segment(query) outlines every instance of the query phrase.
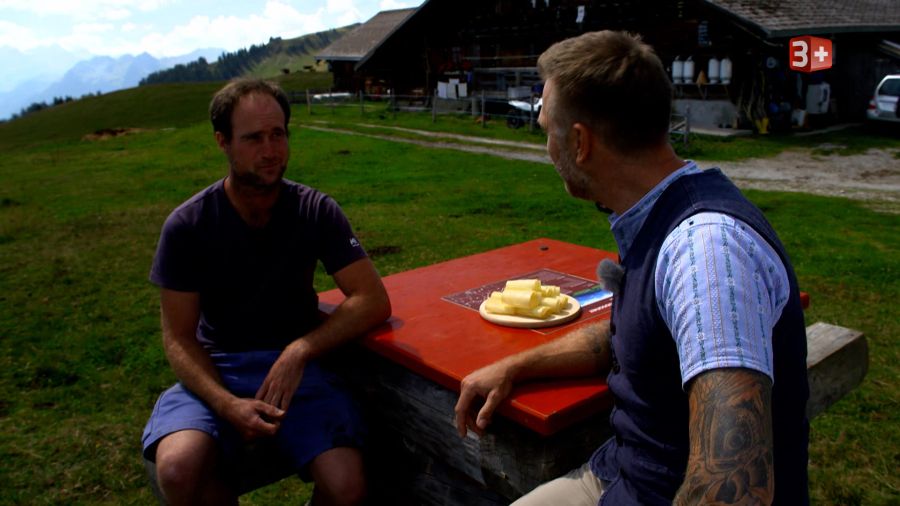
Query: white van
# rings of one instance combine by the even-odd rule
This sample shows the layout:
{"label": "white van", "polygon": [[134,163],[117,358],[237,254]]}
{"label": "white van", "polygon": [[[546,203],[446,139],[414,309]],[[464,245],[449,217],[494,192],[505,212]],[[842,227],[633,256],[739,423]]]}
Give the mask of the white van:
{"label": "white van", "polygon": [[869,103],[867,114],[867,119],[871,121],[881,121],[896,122],[900,123],[900,95],[900,74],[890,75],[883,78],[876,88],[873,96]]}

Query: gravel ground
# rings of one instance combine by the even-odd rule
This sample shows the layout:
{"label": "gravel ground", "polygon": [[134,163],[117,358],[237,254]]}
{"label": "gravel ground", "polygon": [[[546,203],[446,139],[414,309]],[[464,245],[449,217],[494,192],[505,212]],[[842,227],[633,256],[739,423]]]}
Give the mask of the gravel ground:
{"label": "gravel ground", "polygon": [[900,149],[871,149],[862,154],[842,156],[838,155],[818,155],[807,149],[791,149],[771,158],[751,159],[734,162],[698,161],[703,168],[718,166],[741,187],[765,190],[794,191],[821,195],[836,196],[885,204],[897,212],[900,203]]}

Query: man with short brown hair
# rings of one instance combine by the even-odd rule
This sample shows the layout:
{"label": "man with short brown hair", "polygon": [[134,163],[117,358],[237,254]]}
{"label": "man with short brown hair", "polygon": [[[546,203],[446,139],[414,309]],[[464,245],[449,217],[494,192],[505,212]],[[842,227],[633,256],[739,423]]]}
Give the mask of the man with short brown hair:
{"label": "man with short brown hair", "polygon": [[[314,504],[358,504],[365,498],[366,488],[361,452],[363,428],[353,404],[337,377],[319,362],[318,358],[384,321],[390,315],[390,303],[379,276],[336,202],[317,190],[283,178],[289,158],[288,129],[291,108],[283,91],[275,84],[257,80],[237,80],[217,92],[209,107],[216,143],[229,161],[228,175],[186,201],[171,213],[164,225],[149,279],[160,286],[164,350],[179,382],[161,395],[143,433],[144,458],[155,462],[159,486],[168,504],[236,504],[234,466],[244,442],[270,438],[298,474],[315,482]],[[312,278],[319,260],[347,297],[329,318],[321,318]]]}
{"label": "man with short brown hair", "polygon": [[[804,413],[808,395],[805,327],[796,279],[783,246],[764,217],[717,168],[704,171],[677,156],[667,138],[672,86],[659,58],[637,37],[621,32],[592,32],[555,44],[539,57],[538,68],[546,83],[538,122],[547,131],[547,150],[569,193],[611,211],[610,224],[619,249],[620,264],[602,263],[597,272],[614,295],[611,320],[581,327],[544,345],[501,360],[464,377],[455,415],[459,433],[484,431],[498,405],[509,395],[515,383],[533,378],[605,374],[615,404],[609,420],[614,436],[595,452],[588,463],[563,477],[543,485],[517,501],[516,505],[671,504],[807,504],[808,422]],[[475,412],[473,402],[480,396],[485,404]]]}

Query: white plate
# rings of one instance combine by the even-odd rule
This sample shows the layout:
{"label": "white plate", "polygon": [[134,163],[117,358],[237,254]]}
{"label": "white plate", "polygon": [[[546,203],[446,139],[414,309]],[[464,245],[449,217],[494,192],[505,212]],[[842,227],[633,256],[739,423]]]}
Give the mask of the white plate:
{"label": "white plate", "polygon": [[581,311],[581,307],[578,301],[572,297],[564,294],[560,295],[567,297],[569,304],[561,313],[554,314],[545,319],[513,315],[494,314],[486,311],[485,306],[486,301],[481,304],[479,308],[480,315],[487,321],[500,325],[519,328],[537,328],[548,327],[562,324],[573,320],[578,317]]}

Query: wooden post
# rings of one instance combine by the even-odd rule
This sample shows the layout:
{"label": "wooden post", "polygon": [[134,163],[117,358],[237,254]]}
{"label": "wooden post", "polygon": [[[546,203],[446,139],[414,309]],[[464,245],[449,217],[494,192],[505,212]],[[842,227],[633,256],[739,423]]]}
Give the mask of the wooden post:
{"label": "wooden post", "polygon": [[691,107],[689,103],[686,107],[685,116],[685,122],[683,138],[683,145],[686,149],[688,147],[690,131],[690,123]]}
{"label": "wooden post", "polygon": [[530,96],[530,100],[529,123],[529,132],[533,132],[534,118],[534,101],[535,95],[533,92]]}
{"label": "wooden post", "polygon": [[309,115],[313,115],[313,112],[311,102],[311,97],[308,87],[306,90],[306,100],[307,104],[308,112]]}
{"label": "wooden post", "polygon": [[436,114],[437,100],[438,96],[437,91],[435,91],[433,96],[432,105],[432,122],[436,124]]}
{"label": "wooden post", "polygon": [[392,88],[390,91],[389,89],[389,106],[392,114],[392,118],[396,119],[396,98]]}
{"label": "wooden post", "polygon": [[365,114],[364,103],[364,91],[360,89],[359,93],[360,103],[360,111],[362,117]]}
{"label": "wooden post", "polygon": [[486,128],[487,118],[485,106],[485,97],[484,90],[482,90],[481,93],[481,120],[482,128]]}

